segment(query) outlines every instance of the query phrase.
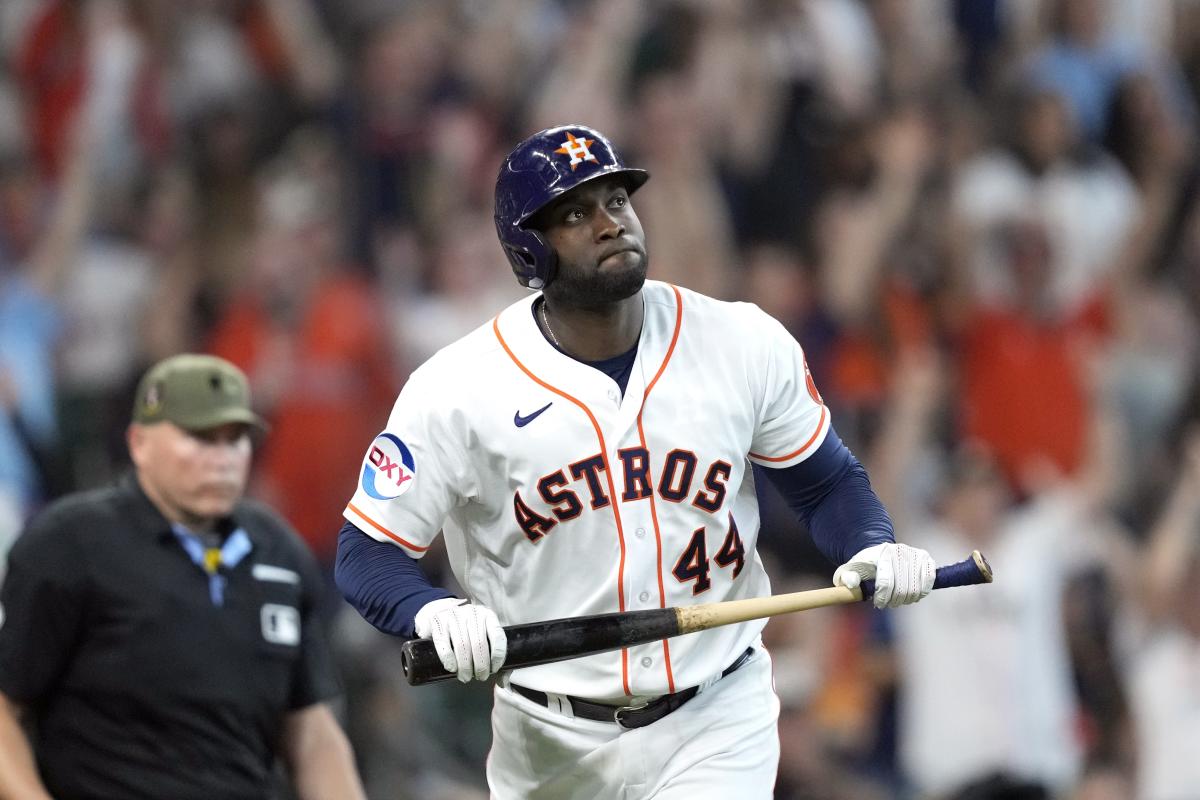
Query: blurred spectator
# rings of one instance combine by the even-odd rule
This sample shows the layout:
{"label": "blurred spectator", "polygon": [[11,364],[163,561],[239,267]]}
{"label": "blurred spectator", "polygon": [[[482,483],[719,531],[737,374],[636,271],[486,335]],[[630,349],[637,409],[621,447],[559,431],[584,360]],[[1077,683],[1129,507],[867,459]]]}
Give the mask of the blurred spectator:
{"label": "blurred spectator", "polygon": [[1006,43],[1004,39],[1005,29],[1004,0],[953,0],[953,20],[961,47],[961,62],[962,81],[973,93],[984,95],[989,94],[992,88],[990,84],[997,71],[996,66],[1001,57]]}
{"label": "blurred spectator", "polygon": [[881,72],[884,96],[894,101],[934,95],[946,87],[953,64],[953,31],[946,11],[936,3],[907,0],[872,0],[868,4],[884,57],[884,65]]}
{"label": "blurred spectator", "polygon": [[[795,149],[796,142],[786,140],[781,129],[787,108],[791,65],[783,51],[784,21],[779,18],[789,11],[785,4],[750,4],[727,2],[714,4],[708,14],[695,14],[690,27],[694,35],[679,42],[673,57],[651,51],[654,27],[644,35],[634,62],[634,85],[659,75],[677,74],[685,83],[693,118],[707,159],[719,167],[727,182],[736,176],[741,180],[759,181],[779,148]],[[679,30],[668,11],[661,10],[658,25],[669,30]],[[744,212],[730,207],[735,229]],[[662,136],[653,140],[659,151],[664,149]],[[640,125],[644,138],[650,132],[643,119]],[[727,185],[726,194],[736,194]],[[792,186],[789,193],[797,192],[799,187]]]}
{"label": "blurred spectator", "polygon": [[358,442],[368,440],[381,428],[398,388],[397,371],[379,296],[340,255],[341,229],[335,214],[339,172],[331,140],[319,134],[296,137],[290,156],[271,164],[260,177],[252,271],[247,287],[230,301],[210,334],[209,349],[241,366],[248,374],[262,410],[272,427],[272,436],[263,449],[259,494],[274,501],[306,540],[324,566],[330,567],[336,542],[327,520],[335,519],[344,505],[345,487],[330,479],[339,468],[342,475],[354,475],[362,455]]}
{"label": "blurred spectator", "polygon": [[1011,298],[1013,273],[1004,267],[1004,251],[996,252],[996,231],[1011,222],[1035,219],[1047,232],[1050,257],[1048,311],[1060,319],[1078,316],[1103,288],[1103,280],[1137,217],[1137,197],[1128,176],[1108,154],[1081,146],[1075,126],[1059,93],[1026,85],[1018,87],[1006,144],[988,150],[963,165],[955,180],[953,203],[954,221],[965,238],[962,244],[969,263],[972,295],[990,305],[1003,304]]}
{"label": "blurred spectator", "polygon": [[354,743],[368,797],[395,800],[486,800],[487,789],[479,787],[479,769],[490,746],[490,720],[491,688],[485,684],[470,686],[428,685],[427,691],[413,692],[404,682],[399,649],[348,607],[337,619],[335,644],[343,660],[342,670],[347,690],[347,733]]}
{"label": "blurred spectator", "polygon": [[814,227],[814,245],[819,265],[820,308],[831,317],[838,332],[825,357],[815,354],[816,361],[829,360],[829,401],[843,419],[840,429],[854,447],[865,443],[872,432],[885,395],[890,360],[899,351],[926,344],[933,335],[929,305],[916,286],[910,258],[925,244],[903,236],[913,229],[915,214],[933,163],[929,145],[930,117],[921,107],[907,106],[865,123],[857,135],[860,141],[843,147],[841,169],[819,208]]}
{"label": "blurred spectator", "polygon": [[1133,780],[1128,772],[1107,766],[1098,766],[1088,770],[1083,777],[1080,784],[1070,796],[1071,800],[1127,800],[1135,795]]}
{"label": "blurred spectator", "polygon": [[1108,284],[1139,218],[1138,197],[1124,172],[1106,154],[1080,150],[1060,97],[1027,87],[1020,92],[1011,147],[984,153],[962,166],[954,189],[953,208],[956,243],[966,260],[949,323],[959,338],[963,374],[962,423],[965,434],[982,439],[994,452],[1007,476],[1016,482],[1030,463],[1046,456],[1068,473],[1079,467],[1088,412],[1074,354],[1091,338],[1105,335],[1109,327]]}
{"label": "blurred spectator", "polygon": [[258,163],[280,147],[291,131],[311,114],[329,108],[343,66],[318,25],[309,2],[280,2],[276,0],[221,0],[177,15],[174,33],[179,42],[173,50],[171,99],[178,124],[187,138],[197,190],[201,317],[201,326],[210,325],[219,308],[241,287],[249,270],[248,260],[255,216],[252,177]]}
{"label": "blurred spectator", "polygon": [[[906,774],[920,792],[937,796],[996,771],[1031,781],[1055,793],[1071,789],[1080,775],[1082,744],[1076,730],[1078,707],[1063,616],[1063,594],[1070,574],[1106,557],[1102,509],[1111,485],[1111,450],[1098,427],[1093,468],[1073,483],[1054,478],[1050,469],[1025,505],[1016,506],[988,448],[977,445],[958,445],[946,465],[942,487],[932,493],[932,511],[922,510],[922,456],[929,452],[931,428],[948,379],[937,359],[925,353],[902,360],[892,396],[892,412],[879,439],[870,474],[902,531],[928,549],[941,564],[955,562],[974,549],[984,552],[1001,581],[982,591],[958,594],[919,613],[889,615],[897,673],[900,759]],[[962,797],[1010,795],[976,794],[960,789]]]}
{"label": "blurred spectator", "polygon": [[153,175],[141,222],[141,239],[158,272],[153,295],[147,307],[142,326],[143,345],[147,360],[155,361],[173,353],[194,349],[200,338],[201,319],[196,307],[202,289],[197,240],[195,187],[183,165],[165,167]]}
{"label": "blurred spectator", "polygon": [[[0,164],[0,286],[0,504],[18,516],[17,523],[51,491],[45,456],[55,442],[56,426],[54,348],[61,332],[62,320],[58,297],[70,248],[77,237],[87,199],[86,180],[68,180],[68,192],[61,197],[45,230],[39,234],[36,218],[41,185],[31,167],[9,160]],[[73,172],[87,168],[77,164]],[[16,529],[5,528],[13,536]]]}
{"label": "blurred spectator", "polygon": [[1068,474],[1079,468],[1083,457],[1088,408],[1077,356],[1086,343],[1090,331],[1061,321],[1050,309],[1051,248],[1043,228],[1033,221],[1012,224],[998,232],[999,265],[1010,279],[1011,300],[1004,305],[964,304],[957,359],[962,383],[960,401],[963,433],[985,444],[1012,485],[1019,486],[1027,473],[1046,459]]}
{"label": "blurred spectator", "polygon": [[416,2],[402,7],[384,19],[374,20],[362,31],[355,64],[356,80],[341,110],[353,175],[352,196],[357,217],[353,227],[356,254],[365,257],[372,252],[377,238],[389,230],[418,223],[422,209],[419,200],[424,190],[436,182],[424,171],[426,154],[430,143],[426,128],[427,114],[444,87],[451,36],[448,6],[430,2]]}
{"label": "blurred spectator", "polygon": [[1114,88],[1103,140],[1104,146],[1121,164],[1140,189],[1148,190],[1155,181],[1173,179],[1180,182],[1194,178],[1188,170],[1194,138],[1179,115],[1169,105],[1158,84],[1145,71],[1130,71]]}
{"label": "blurred spectator", "polygon": [[[686,285],[711,296],[722,298],[729,296],[738,269],[728,211],[711,162],[707,158],[703,127],[691,124],[701,111],[686,75],[677,73],[663,73],[644,79],[637,91],[639,159],[656,179],[639,198],[639,212],[657,235],[650,263],[650,278]],[[676,132],[667,138],[661,133],[668,130]]]}
{"label": "blurred spectator", "polygon": [[[1013,551],[1048,552],[1078,532],[1064,520],[1091,468],[1089,426],[1097,410],[1112,415],[1129,438],[1106,499],[1132,531],[1149,531],[1149,550],[1128,552],[1122,572],[1142,574],[1161,534],[1182,519],[1181,433],[1200,420],[1200,224],[1197,100],[1200,96],[1200,3],[1180,0],[467,0],[189,0],[0,0],[0,547],[45,500],[107,480],[125,456],[121,434],[133,376],[151,360],[210,345],[245,365],[275,426],[254,491],[275,501],[320,550],[346,493],[327,477],[350,474],[361,453],[344,445],[380,427],[405,371],[519,295],[494,244],[491,167],[514,140],[561,118],[601,126],[638,153],[654,175],[640,206],[657,242],[651,275],[763,306],[796,333],[845,441],[861,453],[883,448],[899,391],[934,392],[926,434],[939,444],[908,452],[897,514],[931,519],[954,561],[970,546],[961,531],[990,504],[998,574],[1025,580]],[[1132,751],[1168,758],[1154,726],[1187,726],[1182,709],[1163,705],[1189,642],[1182,620],[1090,558],[1050,565],[1065,619],[1022,674],[1006,635],[1032,619],[999,585],[931,601],[922,614],[978,614],[997,674],[1045,675],[1044,724],[1070,705],[1070,748],[1044,750],[1055,781],[1072,800],[1133,797]],[[893,730],[894,694],[909,695],[904,672],[878,697],[869,685],[921,656],[898,650],[863,655],[864,619],[840,614],[819,631],[779,633],[811,687],[795,693],[781,671],[782,796],[904,797],[891,752],[917,753],[911,740],[862,733]],[[375,796],[471,796],[488,741],[471,697],[442,692],[407,693],[390,674],[395,642],[362,635],[345,643],[347,670],[363,679],[349,711],[370,746],[359,750]],[[762,490],[763,544],[794,581],[829,570],[770,488]],[[1002,776],[969,775],[987,796],[1020,796],[1024,776],[1001,764]],[[416,755],[401,746],[437,714],[439,732]],[[1155,767],[1136,776],[1140,788],[1168,784]],[[929,352],[943,365],[929,372],[914,354]],[[982,441],[990,462],[961,457]],[[834,648],[845,670],[834,676],[826,665]]]}
{"label": "blurred spectator", "polygon": [[252,115],[242,105],[233,104],[212,109],[194,124],[189,132],[192,139],[191,173],[196,187],[196,214],[201,324],[210,326],[217,312],[246,281],[255,219],[253,177],[259,143]]}
{"label": "blurred spectator", "polygon": [[30,128],[29,135],[40,170],[48,177],[57,177],[62,169],[75,117],[87,99],[95,116],[92,121],[107,130],[103,163],[94,167],[111,179],[136,168],[142,153],[163,151],[169,129],[160,91],[162,75],[154,60],[146,57],[146,40],[154,15],[153,4],[144,0],[121,2],[117,0],[48,0],[28,26],[16,63],[16,72],[25,95]]}
{"label": "blurred spectator", "polygon": [[218,0],[191,4],[186,13],[176,13],[172,94],[175,116],[186,125],[212,110],[254,99],[259,125],[272,131],[297,122],[295,106],[323,107],[330,99],[339,77],[340,63],[317,20],[311,3],[276,0]]}
{"label": "blurred spectator", "polygon": [[1117,29],[1108,27],[1104,0],[1050,0],[1051,40],[1031,56],[1026,68],[1030,84],[1060,94],[1066,102],[1073,121],[1085,139],[1096,142],[1103,133],[1112,96],[1121,77],[1136,64],[1138,55],[1131,40],[1118,38]]}
{"label": "blurred spectator", "polygon": [[[836,324],[820,302],[815,266],[787,243],[758,243],[745,250],[743,274],[738,290],[745,300],[756,304],[784,325],[797,340],[805,342],[805,357],[816,382],[823,386],[830,369],[830,349],[837,332]],[[770,554],[788,574],[826,576],[829,565],[797,521],[794,514],[759,467],[755,470],[761,522],[759,541],[760,551]]]}
{"label": "blurred spectator", "polygon": [[0,70],[0,153],[9,154],[26,151],[28,147],[24,119],[24,110],[17,95],[15,87]]}
{"label": "blurred spectator", "polygon": [[[56,362],[57,349],[64,327],[78,324],[69,299],[80,280],[78,264],[95,203],[97,142],[103,135],[90,124],[96,119],[91,103],[72,117],[63,175],[49,217],[41,219],[43,192],[47,184],[35,173],[32,164],[7,156],[0,167],[0,311],[0,380],[4,385],[0,419],[0,492],[24,514],[31,512],[38,501],[73,484],[69,466],[50,454],[57,443],[68,447],[76,443],[69,438],[57,439],[57,385],[66,373],[66,366]],[[91,17],[95,25],[88,30],[102,50],[122,36],[98,17]]]}
{"label": "blurred spectator", "polygon": [[0,5],[0,57],[7,62],[18,48],[22,42],[25,31],[29,24],[36,16],[44,4],[44,0],[12,0]]}
{"label": "blurred spectator", "polygon": [[502,252],[497,252],[494,226],[490,214],[472,210],[446,219],[440,227],[436,245],[429,254],[432,261],[425,291],[397,291],[392,296],[391,315],[393,336],[406,364],[419,364],[453,341],[490,320],[496,311],[519,298],[525,291],[511,280],[505,270]]}
{"label": "blurred spectator", "polygon": [[[1172,50],[1176,53],[1183,72],[1184,83],[1193,107],[1200,103],[1200,70],[1196,69],[1200,61],[1200,7],[1191,3],[1175,3],[1172,10],[1173,14],[1172,36],[1171,40]],[[1196,128],[1193,120],[1191,127]]]}
{"label": "blurred spectator", "polygon": [[[781,702],[780,722],[781,758],[775,796],[779,800],[882,800],[893,795],[875,777],[856,774],[856,760],[869,747],[874,725],[873,711],[862,670],[866,668],[861,657],[862,615],[853,609],[840,613],[787,615],[773,618],[764,632],[764,642],[771,651],[775,666],[776,690]],[[823,577],[774,588],[778,592],[800,591],[826,585]]]}
{"label": "blurred spectator", "polygon": [[[627,140],[632,119],[623,112],[626,100],[623,90],[628,81],[632,47],[646,21],[647,5],[636,0],[587,1],[564,4],[567,18],[558,40],[556,68],[544,74],[530,93],[529,110],[523,121],[520,137],[568,119],[604,130],[614,142]],[[685,29],[692,14],[668,2],[663,10],[669,15],[678,10],[673,20]]]}
{"label": "blurred spectator", "polygon": [[1200,781],[1200,761],[1196,757],[1194,743],[1200,740],[1200,683],[1197,679],[1197,658],[1200,654],[1200,589],[1191,577],[1200,566],[1200,431],[1192,429],[1182,444],[1178,477],[1148,540],[1146,557],[1130,590],[1137,596],[1139,613],[1130,621],[1126,655],[1130,695],[1136,725],[1138,797],[1147,800],[1182,800],[1194,796]]}
{"label": "blurred spectator", "polygon": [[877,100],[881,76],[882,56],[878,34],[864,5],[846,0],[807,0],[798,6],[801,10],[819,81],[825,96],[841,118],[859,118],[870,111]]}
{"label": "blurred spectator", "polygon": [[145,362],[142,324],[157,281],[157,265],[147,241],[147,214],[156,188],[145,160],[146,146],[132,147],[127,125],[138,116],[138,73],[147,62],[149,42],[145,24],[149,6],[100,0],[89,4],[54,4],[70,21],[70,38],[86,55],[86,68],[80,74],[80,100],[64,111],[79,128],[80,146],[86,146],[83,171],[63,176],[67,181],[85,181],[89,202],[81,206],[60,294],[66,323],[59,364],[63,468],[79,486],[108,482],[125,456],[120,431],[136,375]]}
{"label": "blurred spectator", "polygon": [[859,173],[845,176],[845,184],[833,187],[819,221],[818,242],[823,260],[821,280],[824,304],[845,326],[859,326],[870,317],[889,281],[889,257],[897,248],[897,237],[909,220],[931,163],[931,130],[929,116],[920,107],[908,106],[875,121],[865,135],[863,161],[857,168]]}

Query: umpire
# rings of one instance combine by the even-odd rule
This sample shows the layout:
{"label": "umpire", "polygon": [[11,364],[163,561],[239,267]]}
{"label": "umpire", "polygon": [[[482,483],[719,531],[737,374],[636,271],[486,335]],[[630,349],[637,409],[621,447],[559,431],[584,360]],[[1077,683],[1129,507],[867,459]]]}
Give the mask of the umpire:
{"label": "umpire", "polygon": [[[276,756],[282,756],[300,799],[364,797],[351,749],[327,702],[339,691],[316,611],[323,584],[313,558],[293,531],[267,507],[242,500],[252,453],[252,435],[264,426],[251,410],[247,378],[231,363],[211,356],[179,355],[153,366],[139,384],[127,440],[135,471],[115,487],[63,497],[32,519],[13,547],[0,603],[0,798],[153,798],[157,800],[268,798],[274,793]],[[28,737],[20,725],[24,715],[31,726]]]}

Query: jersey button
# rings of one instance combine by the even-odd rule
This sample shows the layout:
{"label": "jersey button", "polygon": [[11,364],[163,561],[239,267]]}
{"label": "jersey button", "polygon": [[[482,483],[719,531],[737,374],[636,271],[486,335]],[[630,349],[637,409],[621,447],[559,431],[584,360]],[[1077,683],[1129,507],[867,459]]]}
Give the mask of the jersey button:
{"label": "jersey button", "polygon": [[618,393],[614,390],[610,390],[608,393],[608,397],[610,401],[615,402],[618,400]]}
{"label": "jersey button", "polygon": [[644,603],[648,601],[649,597],[649,592],[644,591],[639,594],[638,598],[640,602]]}
{"label": "jersey button", "polygon": [[641,665],[645,668],[649,668],[652,664],[652,659],[649,657],[644,657],[641,661]]}
{"label": "jersey button", "polygon": [[635,531],[635,536],[642,539],[645,535],[645,528],[637,528]]}

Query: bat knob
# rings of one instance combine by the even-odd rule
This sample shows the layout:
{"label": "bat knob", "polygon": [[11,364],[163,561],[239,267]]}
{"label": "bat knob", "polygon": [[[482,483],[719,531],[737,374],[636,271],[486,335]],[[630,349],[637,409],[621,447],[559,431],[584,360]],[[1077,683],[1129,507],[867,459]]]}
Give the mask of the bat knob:
{"label": "bat knob", "polygon": [[404,642],[401,648],[401,666],[405,678],[410,685],[418,685],[450,679],[454,674],[446,671],[443,666],[431,639],[412,639]]}

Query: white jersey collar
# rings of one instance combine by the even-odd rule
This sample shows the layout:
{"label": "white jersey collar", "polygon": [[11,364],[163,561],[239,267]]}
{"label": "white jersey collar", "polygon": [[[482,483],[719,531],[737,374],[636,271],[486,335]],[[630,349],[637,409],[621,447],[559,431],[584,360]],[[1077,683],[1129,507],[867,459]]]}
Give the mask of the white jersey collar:
{"label": "white jersey collar", "polygon": [[[533,380],[588,404],[611,399],[611,393],[617,389],[615,382],[602,372],[559,351],[544,336],[533,315],[533,306],[541,296],[539,292],[517,302],[502,311],[493,322],[493,329],[508,356]],[[680,292],[673,286],[656,281],[647,281],[641,292],[645,310],[635,363],[621,404],[623,409],[631,405],[640,408],[647,389],[666,365],[677,338],[682,316]]]}

